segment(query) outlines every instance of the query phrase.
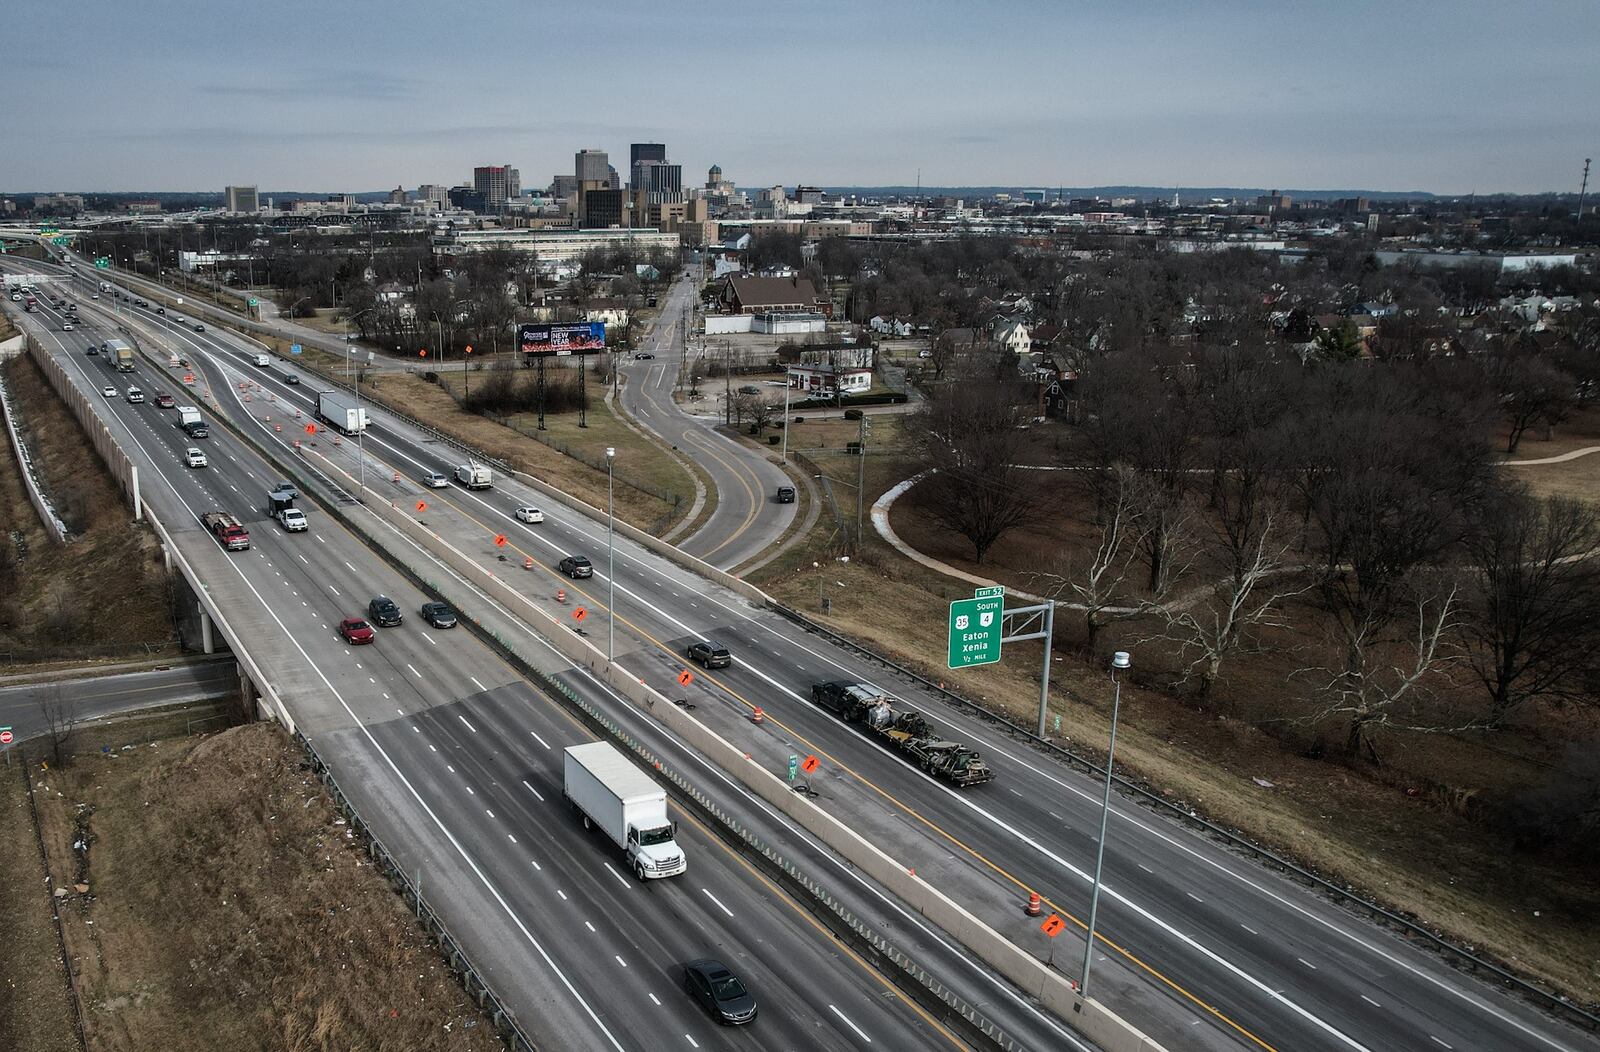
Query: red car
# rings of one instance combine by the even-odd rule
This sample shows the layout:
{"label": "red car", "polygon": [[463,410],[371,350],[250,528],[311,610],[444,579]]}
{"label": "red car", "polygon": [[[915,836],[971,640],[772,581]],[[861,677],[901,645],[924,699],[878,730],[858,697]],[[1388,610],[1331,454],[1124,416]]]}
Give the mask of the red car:
{"label": "red car", "polygon": [[170,408],[174,407],[175,403],[173,396],[166,393],[158,393],[156,397],[156,403],[159,407],[166,408]]}
{"label": "red car", "polygon": [[346,642],[353,645],[368,644],[373,642],[375,638],[375,631],[366,620],[358,618],[349,618],[340,622],[338,626],[338,633]]}

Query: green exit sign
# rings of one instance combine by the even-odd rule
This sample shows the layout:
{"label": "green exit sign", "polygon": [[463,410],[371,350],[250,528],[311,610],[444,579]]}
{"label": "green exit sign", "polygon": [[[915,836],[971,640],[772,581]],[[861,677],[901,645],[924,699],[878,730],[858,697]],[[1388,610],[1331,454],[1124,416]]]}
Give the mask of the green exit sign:
{"label": "green exit sign", "polygon": [[1000,595],[989,595],[951,602],[949,609],[948,667],[956,669],[997,662],[1001,659],[1004,598]]}

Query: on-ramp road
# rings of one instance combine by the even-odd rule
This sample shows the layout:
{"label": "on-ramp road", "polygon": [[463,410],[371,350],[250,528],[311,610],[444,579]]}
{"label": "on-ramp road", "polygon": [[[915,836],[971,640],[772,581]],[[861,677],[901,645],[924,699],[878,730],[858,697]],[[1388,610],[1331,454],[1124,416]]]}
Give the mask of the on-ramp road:
{"label": "on-ramp road", "polygon": [[707,472],[715,485],[718,501],[712,516],[692,534],[675,542],[681,549],[719,568],[731,571],[771,548],[793,520],[798,505],[775,503],[776,487],[791,483],[786,473],[765,454],[717,430],[720,419],[690,416],[674,401],[673,393],[684,365],[685,345],[683,334],[698,286],[687,275],[672,287],[655,328],[643,351],[653,358],[635,358],[620,367],[627,382],[621,391],[622,408],[641,426],[677,448]]}

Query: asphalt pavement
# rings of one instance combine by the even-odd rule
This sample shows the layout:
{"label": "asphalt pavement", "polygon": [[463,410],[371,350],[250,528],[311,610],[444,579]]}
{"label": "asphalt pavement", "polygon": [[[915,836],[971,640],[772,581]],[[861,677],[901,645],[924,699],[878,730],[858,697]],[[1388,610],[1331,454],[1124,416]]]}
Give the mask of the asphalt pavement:
{"label": "asphalt pavement", "polygon": [[51,678],[0,686],[0,725],[10,725],[19,742],[46,729],[39,705],[47,698],[61,700],[79,723],[94,722],[138,710],[226,696],[240,689],[236,665],[229,659],[177,663],[163,668],[103,675],[54,674]]}
{"label": "asphalt pavement", "polygon": [[[1021,917],[1019,904],[1030,887],[1070,919],[1084,916],[1098,810],[1097,786],[1006,735],[795,625],[632,544],[618,542],[616,580],[618,659],[664,680],[680,669],[683,645],[711,633],[735,651],[733,669],[700,674],[691,697],[710,726],[774,766],[799,748],[823,758],[823,803],[838,813],[1018,942],[1072,975],[1083,943],[1050,946]],[[1594,1040],[1390,934],[1158,814],[1119,800],[1113,803],[1095,975],[1097,995],[1173,1049],[1239,1047],[1278,1049],[1575,1049],[1596,1047]],[[563,582],[548,568],[564,551],[603,556],[603,530],[583,516],[544,501],[548,521],[534,528],[514,522],[509,510],[536,495],[502,479],[491,492],[435,491],[428,525],[490,565],[501,556],[534,559],[534,572],[510,576],[541,609],[555,609],[552,592],[559,581],[601,620],[610,590],[602,562],[592,581]],[[935,782],[809,703],[809,684],[824,678],[859,679],[889,689],[917,705],[944,736],[977,745],[997,772],[994,783],[962,792]],[[364,443],[374,495],[394,501],[417,498],[416,473],[449,467],[451,452],[377,413],[378,424]],[[237,347],[215,354],[219,363],[233,357],[227,395],[240,409],[235,381],[249,372]],[[347,446],[317,455],[350,478],[356,454]],[[278,386],[261,371],[272,398],[303,404],[304,390]],[[758,728],[746,716],[757,703],[769,718]],[[509,551],[493,544],[496,535],[510,538]]]}
{"label": "asphalt pavement", "polygon": [[642,353],[652,356],[642,359],[637,355],[620,366],[625,382],[620,393],[623,409],[642,427],[691,458],[713,479],[718,503],[707,521],[687,536],[677,540],[678,547],[720,569],[735,570],[771,551],[793,520],[798,504],[777,504],[777,487],[794,483],[774,460],[776,455],[748,445],[720,430],[721,417],[696,416],[686,412],[674,398],[687,351],[684,331],[694,305],[697,286],[688,273],[672,286]]}

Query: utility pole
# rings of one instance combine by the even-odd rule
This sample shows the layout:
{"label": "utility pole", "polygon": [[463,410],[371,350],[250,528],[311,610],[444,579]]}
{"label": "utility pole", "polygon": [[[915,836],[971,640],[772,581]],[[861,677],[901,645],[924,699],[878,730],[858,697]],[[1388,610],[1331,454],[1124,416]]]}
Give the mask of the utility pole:
{"label": "utility pole", "polygon": [[857,448],[858,462],[857,504],[856,515],[855,544],[858,554],[862,544],[863,509],[864,501],[865,439],[867,428],[867,417],[864,411],[858,409],[859,417],[859,427]]}
{"label": "utility pole", "polygon": [[1586,197],[1587,184],[1592,159],[1586,158],[1584,162],[1584,167],[1576,218],[1581,221],[1583,213]]}

